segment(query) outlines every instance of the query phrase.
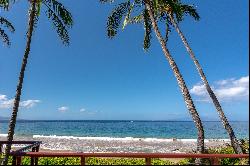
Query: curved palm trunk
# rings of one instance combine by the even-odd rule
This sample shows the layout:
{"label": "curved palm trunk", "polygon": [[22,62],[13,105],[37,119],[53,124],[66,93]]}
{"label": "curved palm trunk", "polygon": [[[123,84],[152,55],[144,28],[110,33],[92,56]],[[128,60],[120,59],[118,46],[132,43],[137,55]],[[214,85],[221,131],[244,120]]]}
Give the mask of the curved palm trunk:
{"label": "curved palm trunk", "polygon": [[186,49],[190,55],[191,59],[193,60],[201,78],[205,86],[207,91],[215,106],[221,120],[224,127],[228,133],[229,137],[230,137],[231,143],[236,153],[243,153],[241,148],[234,133],[234,132],[227,119],[217,98],[210,86],[203,71],[201,66],[195,56],[185,37],[181,31],[178,25],[174,19],[171,15],[169,15],[172,23],[174,26],[177,32],[180,36],[186,48]]}
{"label": "curved palm trunk", "polygon": [[163,38],[159,30],[153,14],[152,10],[148,1],[146,3],[146,7],[149,12],[149,14],[152,24],[153,27],[157,37],[160,43],[165,56],[169,63],[172,69],[177,80],[179,86],[181,90],[187,107],[192,117],[198,131],[197,146],[197,150],[199,153],[203,153],[204,151],[204,132],[201,120],[193,102],[191,96],[183,78],[174,60],[170,54],[166,46],[165,40]]}
{"label": "curved palm trunk", "polygon": [[[9,128],[8,132],[7,141],[11,142],[13,139],[16,121],[19,105],[21,93],[22,91],[22,87],[25,71],[30,50],[32,35],[34,27],[35,15],[35,0],[33,0],[33,1],[31,4],[31,8],[30,12],[27,36],[27,40],[25,52],[23,58],[23,60],[20,73],[19,76],[19,81],[17,86],[15,99],[13,109],[11,118],[9,124]],[[11,149],[11,144],[7,144],[5,151],[5,157],[3,163],[5,165],[7,165],[8,161],[9,154]]]}

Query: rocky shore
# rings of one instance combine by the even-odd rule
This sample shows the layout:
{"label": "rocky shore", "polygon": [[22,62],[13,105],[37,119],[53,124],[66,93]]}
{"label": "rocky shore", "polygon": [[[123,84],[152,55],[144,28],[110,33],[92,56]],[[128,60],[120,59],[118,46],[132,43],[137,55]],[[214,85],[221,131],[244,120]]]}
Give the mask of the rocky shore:
{"label": "rocky shore", "polygon": [[[196,147],[196,139],[168,139],[146,138],[134,138],[130,137],[122,138],[98,137],[81,137],[45,136],[34,135],[33,137],[21,136],[15,137],[15,140],[31,140],[42,141],[41,150],[69,151],[80,152],[132,152],[163,153],[183,153],[183,152],[187,153],[195,151]],[[206,148],[211,148],[225,146],[231,142],[225,139],[209,139],[205,141]],[[6,136],[0,136],[0,140],[6,140]]]}

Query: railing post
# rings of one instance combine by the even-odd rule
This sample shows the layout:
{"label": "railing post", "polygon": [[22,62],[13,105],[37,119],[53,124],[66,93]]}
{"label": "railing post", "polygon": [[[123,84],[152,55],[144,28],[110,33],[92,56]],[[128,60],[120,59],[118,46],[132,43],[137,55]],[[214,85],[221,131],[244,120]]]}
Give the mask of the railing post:
{"label": "railing post", "polygon": [[2,149],[3,145],[1,143],[0,145],[0,154],[2,154]]}
{"label": "railing post", "polygon": [[81,158],[81,165],[85,165],[85,157],[83,155]]}
{"label": "railing post", "polygon": [[17,156],[16,159],[16,165],[20,166],[22,161],[22,157],[21,156]]}
{"label": "railing post", "polygon": [[[35,148],[36,153],[37,152],[39,152],[40,144]],[[38,164],[38,157],[35,157],[35,165],[37,166]]]}
{"label": "railing post", "polygon": [[[31,157],[31,166],[34,166],[34,157]],[[35,152],[36,151],[36,147],[33,147],[32,150],[32,152]]]}
{"label": "railing post", "polygon": [[211,161],[211,165],[220,165],[219,159],[217,158],[211,158],[210,161]]}
{"label": "railing post", "polygon": [[146,164],[147,165],[151,165],[151,158],[145,158]]}
{"label": "railing post", "polygon": [[16,165],[16,156],[13,155],[12,160],[12,165]]}

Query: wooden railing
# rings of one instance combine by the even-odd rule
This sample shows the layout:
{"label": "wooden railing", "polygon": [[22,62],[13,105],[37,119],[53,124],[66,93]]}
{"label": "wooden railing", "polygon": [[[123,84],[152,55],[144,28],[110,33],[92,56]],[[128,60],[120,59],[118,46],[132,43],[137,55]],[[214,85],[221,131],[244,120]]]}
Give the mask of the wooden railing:
{"label": "wooden railing", "polygon": [[86,158],[90,157],[111,158],[144,158],[145,160],[145,164],[147,165],[151,165],[151,159],[156,158],[203,158],[210,159],[211,165],[220,165],[220,161],[218,160],[225,158],[249,158],[249,154],[197,154],[175,153],[80,153],[74,152],[62,153],[56,152],[58,153],[52,152],[39,152],[39,148],[41,143],[40,141],[14,141],[10,142],[6,141],[0,141],[0,153],[2,153],[2,145],[5,144],[24,144],[28,146],[26,146],[11,152],[12,157],[13,155],[12,165],[21,165],[22,161],[22,157],[26,156],[31,158],[31,162],[30,165],[38,165],[38,158],[41,157],[79,157],[81,162],[81,166],[86,164]]}
{"label": "wooden railing", "polygon": [[[40,144],[43,142],[39,141],[10,141],[12,142],[6,141],[0,141],[0,153],[1,155],[3,153],[2,149],[3,151],[3,145],[6,144],[23,145],[27,145],[23,147],[22,147],[11,152],[11,154],[16,154],[25,152],[30,151],[35,152],[39,152]],[[17,161],[17,159],[15,155],[13,155],[13,158],[12,165],[16,165]],[[37,165],[38,163],[38,159],[31,158],[31,162],[36,164]]]}
{"label": "wooden railing", "polygon": [[30,165],[37,165],[37,161],[39,157],[79,157],[81,160],[81,165],[85,165],[86,163],[86,158],[91,157],[111,158],[115,157],[116,158],[145,158],[145,164],[147,165],[151,165],[151,159],[154,158],[206,158],[210,159],[211,163],[211,165],[220,165],[219,159],[228,158],[249,158],[249,154],[195,154],[175,153],[170,153],[172,154],[164,153],[80,153],[74,152],[62,153],[56,152],[58,153],[48,152],[21,152],[17,153],[12,153],[13,157],[15,157],[15,162],[13,162],[13,165],[21,165],[22,157],[23,156],[27,156],[32,158]]}

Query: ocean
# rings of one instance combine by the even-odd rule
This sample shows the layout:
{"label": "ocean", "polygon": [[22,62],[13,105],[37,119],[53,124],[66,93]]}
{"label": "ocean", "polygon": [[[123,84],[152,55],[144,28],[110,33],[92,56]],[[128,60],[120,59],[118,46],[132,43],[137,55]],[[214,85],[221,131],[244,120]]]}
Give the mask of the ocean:
{"label": "ocean", "polygon": [[[32,136],[36,135],[47,136],[59,136],[82,137],[99,137],[122,138],[130,137],[135,138],[155,138],[168,139],[172,138],[183,139],[196,139],[196,129],[193,122],[189,121],[136,121],[128,120],[130,121],[108,120],[90,120],[68,121],[30,121],[18,121],[16,125],[15,136]],[[204,124],[205,136],[206,139],[227,139],[228,136],[221,123],[222,122],[209,121],[202,123]],[[237,138],[249,139],[249,122],[243,122],[235,121],[230,123],[235,132]],[[0,121],[0,134],[7,134],[7,129],[8,121]]]}
{"label": "ocean", "polygon": [[[169,153],[192,152],[196,150],[197,143],[196,136],[196,129],[193,122],[181,121],[132,121],[121,121],[117,120],[113,121],[94,120],[88,121],[17,121],[14,140],[31,140],[42,141],[41,148],[43,150],[49,150],[83,152],[126,152]],[[205,138],[205,147],[208,148],[226,146],[231,143],[227,135],[220,122],[204,122]],[[248,122],[230,122],[238,138],[249,139],[249,126]],[[0,140],[6,140],[8,121],[0,121]]]}

